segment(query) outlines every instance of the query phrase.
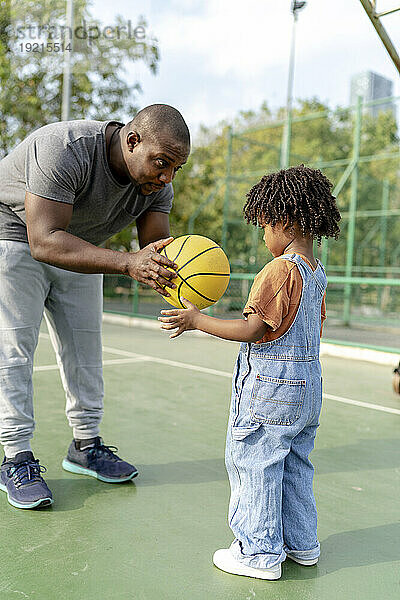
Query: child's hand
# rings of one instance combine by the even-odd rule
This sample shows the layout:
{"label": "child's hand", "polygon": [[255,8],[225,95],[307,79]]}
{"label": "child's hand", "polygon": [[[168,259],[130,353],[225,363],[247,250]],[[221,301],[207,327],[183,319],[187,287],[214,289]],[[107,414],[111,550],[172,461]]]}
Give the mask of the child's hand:
{"label": "child's hand", "polygon": [[198,316],[201,314],[198,308],[193,304],[181,297],[181,302],[188,308],[182,309],[162,310],[160,314],[168,316],[159,317],[158,320],[162,322],[161,328],[167,330],[177,329],[177,331],[170,335],[170,338],[174,338],[180,335],[185,331],[196,329],[196,323]]}

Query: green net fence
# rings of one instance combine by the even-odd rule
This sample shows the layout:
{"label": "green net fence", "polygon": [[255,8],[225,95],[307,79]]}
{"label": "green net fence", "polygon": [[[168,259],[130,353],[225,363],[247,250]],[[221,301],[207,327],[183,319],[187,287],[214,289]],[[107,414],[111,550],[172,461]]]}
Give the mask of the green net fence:
{"label": "green net fence", "polygon": [[[303,163],[322,170],[334,184],[334,193],[342,215],[341,234],[338,240],[323,240],[320,247],[315,246],[315,253],[325,265],[328,277],[327,302],[328,318],[326,326],[327,335],[335,339],[400,350],[400,155],[396,112],[400,98],[390,98],[363,104],[360,97],[358,105],[335,111],[299,112],[293,116],[289,139],[289,164]],[[205,199],[190,216],[186,232],[207,235],[209,224],[213,227],[213,237],[226,250],[233,272],[225,296],[208,312],[224,318],[239,316],[246,301],[254,275],[272,258],[263,243],[261,231],[244,223],[242,209],[246,192],[263,174],[282,167],[281,143],[284,121],[276,121],[240,132],[227,127],[225,147],[226,163],[225,175],[218,178],[205,194]],[[139,316],[156,317],[160,309],[168,305],[152,291],[124,277],[106,276],[104,286],[105,310]],[[381,104],[392,108],[373,118],[368,111]]]}

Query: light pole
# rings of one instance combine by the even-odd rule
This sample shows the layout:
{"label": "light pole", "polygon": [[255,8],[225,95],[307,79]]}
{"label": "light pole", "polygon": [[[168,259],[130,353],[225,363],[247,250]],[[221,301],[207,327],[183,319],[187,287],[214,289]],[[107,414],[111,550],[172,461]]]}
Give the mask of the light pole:
{"label": "light pole", "polygon": [[[62,99],[62,113],[61,117],[63,121],[70,120],[71,84],[71,57],[73,45],[73,14],[74,4],[73,0],[67,0],[66,15],[66,22],[69,39],[69,43],[65,44],[65,36],[64,38],[64,67],[63,76]],[[66,50],[65,46],[70,46],[71,50]]]}
{"label": "light pole", "polygon": [[292,0],[291,7],[291,11],[293,15],[293,20],[291,45],[287,91],[286,114],[286,118],[283,131],[281,150],[280,163],[281,169],[289,167],[291,134],[292,112],[292,98],[294,74],[295,50],[295,33],[298,16],[298,12],[304,8],[307,2],[305,1]]}

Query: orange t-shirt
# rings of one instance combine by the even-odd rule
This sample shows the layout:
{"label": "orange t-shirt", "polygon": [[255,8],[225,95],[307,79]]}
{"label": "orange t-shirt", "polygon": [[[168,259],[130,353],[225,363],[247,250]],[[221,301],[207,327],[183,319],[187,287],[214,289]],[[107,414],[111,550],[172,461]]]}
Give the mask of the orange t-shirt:
{"label": "orange t-shirt", "polygon": [[[262,338],[257,343],[267,342],[277,339],[287,331],[295,319],[300,302],[302,290],[302,277],[295,263],[284,259],[277,259],[270,262],[256,275],[247,302],[242,314],[246,317],[250,314],[256,314],[270,327]],[[326,294],[324,294],[321,307],[321,336],[323,323],[326,318],[326,306],[325,302]],[[300,255],[311,268],[315,270],[304,256]]]}

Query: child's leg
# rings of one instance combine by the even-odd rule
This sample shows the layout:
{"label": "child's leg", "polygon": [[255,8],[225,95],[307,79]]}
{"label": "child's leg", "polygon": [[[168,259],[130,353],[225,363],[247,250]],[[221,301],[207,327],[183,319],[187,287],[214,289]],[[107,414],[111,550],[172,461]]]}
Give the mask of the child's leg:
{"label": "child's leg", "polygon": [[282,514],[283,533],[285,545],[285,551],[296,558],[308,560],[317,558],[320,554],[319,543],[317,537],[317,514],[315,500],[313,492],[313,480],[314,468],[308,457],[313,448],[316,431],[316,426],[308,426],[292,439],[291,452],[285,458],[283,481]]}
{"label": "child's leg", "polygon": [[273,567],[284,560],[281,510],[282,496],[282,482],[285,456],[289,450],[284,449],[269,427],[261,427],[243,439],[239,440],[232,439],[232,429],[229,425],[226,450],[226,465],[231,485],[231,497],[229,511],[229,524],[236,538],[230,549],[234,557],[249,566],[263,569]]}

